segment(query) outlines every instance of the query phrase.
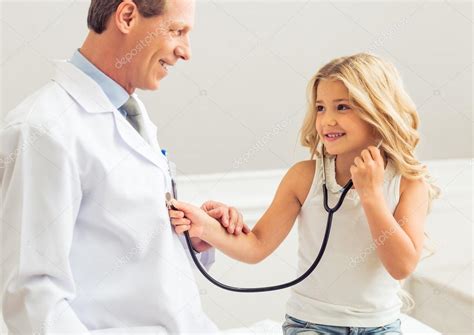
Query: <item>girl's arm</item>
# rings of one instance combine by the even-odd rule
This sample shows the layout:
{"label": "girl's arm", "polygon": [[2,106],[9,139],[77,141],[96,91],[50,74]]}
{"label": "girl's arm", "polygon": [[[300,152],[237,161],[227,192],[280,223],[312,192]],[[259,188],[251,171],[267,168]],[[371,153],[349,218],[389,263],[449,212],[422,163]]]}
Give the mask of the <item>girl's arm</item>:
{"label": "girl's arm", "polygon": [[315,161],[305,161],[296,164],[289,170],[282,180],[270,206],[250,233],[236,236],[229,234],[217,221],[210,217],[202,210],[194,206],[173,200],[173,204],[179,211],[170,211],[172,222],[176,227],[176,232],[181,233],[189,229],[191,236],[199,237],[231,257],[240,261],[253,264],[260,262],[275,250],[288,234],[292,227],[311,186],[315,170]]}
{"label": "girl's arm", "polygon": [[428,193],[428,189],[426,183],[420,180],[410,180],[402,178],[402,191],[398,205],[393,215],[387,207],[383,195],[379,193],[365,198],[362,203],[369,225],[374,242],[377,246],[376,250],[379,257],[384,266],[393,278],[400,280],[405,278],[413,272],[420,258],[424,240],[424,228],[429,200]]}
{"label": "girl's arm", "polygon": [[360,196],[361,204],[365,212],[373,240],[376,246],[376,250],[379,258],[391,276],[398,280],[404,279],[413,271],[417,264],[421,255],[424,236],[424,228],[429,200],[428,186],[423,180],[408,180],[402,177],[399,202],[393,216],[386,203],[382,192],[384,169],[384,162],[379,149],[370,145],[367,149],[363,150],[360,157],[356,157],[350,171],[355,188]]}

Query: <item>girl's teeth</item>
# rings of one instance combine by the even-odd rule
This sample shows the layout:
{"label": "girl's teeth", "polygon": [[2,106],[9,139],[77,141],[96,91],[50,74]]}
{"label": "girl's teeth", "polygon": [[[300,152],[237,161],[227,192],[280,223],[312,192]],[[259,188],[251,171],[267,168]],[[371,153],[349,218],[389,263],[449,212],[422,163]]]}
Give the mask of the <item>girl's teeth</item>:
{"label": "girl's teeth", "polygon": [[341,133],[338,133],[340,134],[328,134],[325,136],[332,138],[339,137],[345,134]]}

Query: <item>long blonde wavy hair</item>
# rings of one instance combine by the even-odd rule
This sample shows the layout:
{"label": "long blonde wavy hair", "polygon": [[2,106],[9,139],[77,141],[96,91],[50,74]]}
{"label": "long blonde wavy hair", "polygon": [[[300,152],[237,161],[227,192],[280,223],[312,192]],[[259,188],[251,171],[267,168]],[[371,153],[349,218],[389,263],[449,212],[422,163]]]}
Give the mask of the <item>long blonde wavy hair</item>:
{"label": "long blonde wavy hair", "polygon": [[[420,139],[418,131],[419,123],[419,117],[414,103],[405,90],[400,76],[394,65],[372,54],[364,53],[359,53],[354,55],[337,58],[324,65],[312,78],[307,86],[308,107],[301,131],[301,144],[310,149],[312,159],[316,156],[320,157],[321,140],[316,129],[316,95],[318,86],[321,80],[340,80],[349,91],[349,99],[354,110],[358,111],[360,118],[372,126],[373,130],[383,141],[380,148],[391,161],[399,174],[409,179],[424,179],[429,187],[429,193],[428,214],[431,210],[432,200],[440,196],[440,189],[435,184],[426,166],[420,163],[414,155],[414,150]],[[402,289],[399,294],[404,302],[405,310],[411,310],[415,304],[409,293]],[[433,254],[435,250],[426,246],[423,247],[429,252],[425,259]],[[329,155],[325,149],[324,154]],[[430,238],[425,232],[425,237]]]}
{"label": "long blonde wavy hair", "polygon": [[[307,87],[308,105],[307,112],[301,130],[301,144],[311,150],[311,158],[321,155],[317,149],[321,141],[316,129],[316,94],[318,85],[321,80],[340,80],[349,91],[349,98],[354,109],[358,111],[360,118],[372,126],[373,130],[383,141],[380,148],[393,163],[395,168],[400,174],[408,179],[418,179],[423,178],[429,186],[429,197],[428,212],[430,212],[432,200],[439,197],[440,189],[435,184],[426,166],[420,163],[414,155],[414,150],[420,140],[418,131],[419,119],[415,104],[405,91],[400,75],[392,64],[374,55],[366,53],[360,53],[350,56],[337,58],[324,65],[312,78]],[[324,154],[329,155],[325,150]]]}

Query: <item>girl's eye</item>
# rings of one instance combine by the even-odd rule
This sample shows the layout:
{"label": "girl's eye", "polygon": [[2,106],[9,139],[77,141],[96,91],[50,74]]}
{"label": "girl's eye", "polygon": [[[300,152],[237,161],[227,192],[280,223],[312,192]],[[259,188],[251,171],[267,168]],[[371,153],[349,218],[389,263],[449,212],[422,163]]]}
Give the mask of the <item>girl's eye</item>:
{"label": "girl's eye", "polygon": [[316,107],[316,111],[319,112],[324,111],[324,106],[319,105],[317,106]]}
{"label": "girl's eye", "polygon": [[337,106],[337,110],[346,110],[350,109],[350,106],[342,104],[341,104]]}

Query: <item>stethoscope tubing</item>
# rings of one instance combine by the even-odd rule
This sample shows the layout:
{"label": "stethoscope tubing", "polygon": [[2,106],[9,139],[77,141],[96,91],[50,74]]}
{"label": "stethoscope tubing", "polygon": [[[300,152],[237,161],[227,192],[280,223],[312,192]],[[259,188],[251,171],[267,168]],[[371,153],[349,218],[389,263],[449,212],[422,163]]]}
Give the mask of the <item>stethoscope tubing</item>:
{"label": "stethoscope tubing", "polygon": [[[184,232],[187,245],[192,258],[196,266],[205,278],[215,285],[223,289],[230,291],[244,293],[269,292],[284,289],[296,285],[305,279],[315,270],[323,256],[329,239],[332,223],[333,214],[339,209],[342,204],[347,193],[353,185],[352,179],[344,186],[342,194],[340,197],[338,202],[333,208],[329,207],[328,200],[328,191],[324,180],[323,186],[324,200],[324,205],[325,209],[328,213],[327,223],[326,228],[321,246],[317,256],[315,260],[309,268],[304,273],[294,280],[281,284],[272,286],[262,287],[258,287],[242,288],[228,285],[221,282],[212,277],[201,264],[197,258],[192,246],[192,245],[188,230]],[[323,170],[324,168],[324,162],[323,164]]]}
{"label": "stethoscope tubing", "polygon": [[[327,223],[326,228],[321,246],[317,256],[315,260],[312,264],[304,273],[294,280],[282,284],[265,287],[259,287],[243,288],[231,286],[220,282],[211,276],[201,264],[197,258],[192,246],[188,230],[184,232],[187,245],[192,258],[196,266],[203,276],[216,286],[229,291],[245,293],[266,292],[280,290],[296,285],[305,279],[315,270],[323,256],[329,239],[332,223],[332,219],[334,214],[342,205],[347,194],[354,184],[351,178],[341,190],[342,193],[336,205],[331,208],[328,203],[328,191],[326,185],[325,160],[324,155],[324,147],[321,151],[322,161],[322,178],[324,201],[324,207],[328,214]],[[174,180],[173,183],[173,190],[176,197],[176,190]],[[379,148],[382,142],[381,140],[376,147]]]}

